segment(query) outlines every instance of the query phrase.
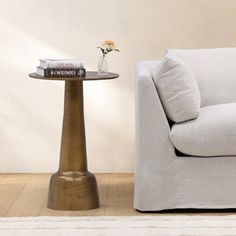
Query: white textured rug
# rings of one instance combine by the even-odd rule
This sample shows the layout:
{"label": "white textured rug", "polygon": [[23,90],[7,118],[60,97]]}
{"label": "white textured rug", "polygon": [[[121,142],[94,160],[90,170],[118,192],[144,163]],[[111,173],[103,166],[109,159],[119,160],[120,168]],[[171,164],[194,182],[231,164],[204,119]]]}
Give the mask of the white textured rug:
{"label": "white textured rug", "polygon": [[198,216],[170,215],[166,216],[163,215],[159,216],[117,217],[24,217],[0,218],[0,236],[79,236],[83,235],[88,236],[121,236],[125,235],[144,236],[196,236],[200,235],[209,236],[221,236],[236,235],[236,216],[229,215],[227,216]]}

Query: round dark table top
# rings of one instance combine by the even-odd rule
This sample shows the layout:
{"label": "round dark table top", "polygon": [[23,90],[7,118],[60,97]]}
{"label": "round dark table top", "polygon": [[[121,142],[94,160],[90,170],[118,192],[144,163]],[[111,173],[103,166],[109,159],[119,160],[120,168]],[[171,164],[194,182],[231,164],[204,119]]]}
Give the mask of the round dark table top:
{"label": "round dark table top", "polygon": [[32,78],[40,79],[51,80],[57,80],[70,81],[74,81],[78,80],[87,81],[93,80],[94,81],[99,80],[103,80],[114,79],[119,77],[119,74],[108,72],[108,74],[104,75],[98,75],[98,72],[96,71],[86,71],[86,76],[84,77],[47,77],[41,76],[35,73],[31,73],[28,75]]}

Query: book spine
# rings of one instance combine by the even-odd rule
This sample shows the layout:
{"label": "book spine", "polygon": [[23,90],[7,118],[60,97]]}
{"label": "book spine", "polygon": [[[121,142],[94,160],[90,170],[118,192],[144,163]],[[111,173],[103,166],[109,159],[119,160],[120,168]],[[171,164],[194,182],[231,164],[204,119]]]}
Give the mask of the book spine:
{"label": "book spine", "polygon": [[47,77],[85,77],[86,73],[86,70],[83,68],[46,68],[48,69],[44,69],[44,76]]}
{"label": "book spine", "polygon": [[40,62],[40,66],[46,68],[44,69],[49,68],[84,68],[84,64],[82,62],[78,61],[65,61],[67,60],[63,61],[45,61],[41,60]]}

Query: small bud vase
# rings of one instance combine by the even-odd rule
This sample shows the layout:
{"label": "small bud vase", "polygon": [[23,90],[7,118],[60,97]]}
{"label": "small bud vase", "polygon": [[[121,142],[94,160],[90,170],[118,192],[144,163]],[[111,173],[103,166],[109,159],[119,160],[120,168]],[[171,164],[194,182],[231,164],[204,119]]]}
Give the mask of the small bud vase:
{"label": "small bud vase", "polygon": [[101,56],[98,62],[98,75],[107,75],[108,73],[108,63],[104,56]]}

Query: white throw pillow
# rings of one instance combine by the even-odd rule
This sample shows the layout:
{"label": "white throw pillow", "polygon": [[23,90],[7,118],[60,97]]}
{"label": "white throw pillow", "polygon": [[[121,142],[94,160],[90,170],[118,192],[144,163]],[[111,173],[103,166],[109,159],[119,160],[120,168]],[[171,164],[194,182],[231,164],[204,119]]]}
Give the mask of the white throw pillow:
{"label": "white throw pillow", "polygon": [[192,70],[189,66],[180,59],[174,56],[170,55],[166,55],[162,60],[160,64],[153,73],[153,79],[156,86],[165,111],[168,118],[173,121],[177,123],[183,122],[189,120],[196,118],[199,114],[200,110],[200,105],[201,101],[200,96],[198,85]]}

